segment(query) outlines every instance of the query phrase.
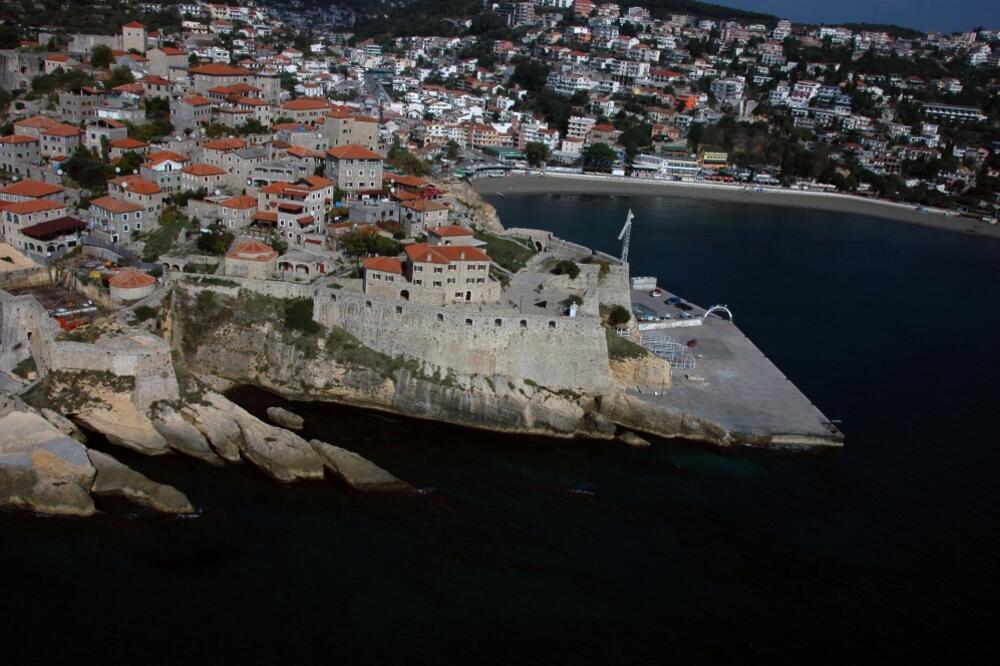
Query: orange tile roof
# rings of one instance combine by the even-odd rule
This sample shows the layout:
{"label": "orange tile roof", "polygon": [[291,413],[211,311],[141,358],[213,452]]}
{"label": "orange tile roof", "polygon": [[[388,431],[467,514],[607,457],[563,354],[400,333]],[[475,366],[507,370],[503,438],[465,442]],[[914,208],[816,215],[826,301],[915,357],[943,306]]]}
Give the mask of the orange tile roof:
{"label": "orange tile roof", "polygon": [[156,279],[148,274],[134,267],[127,267],[122,269],[107,280],[110,286],[122,289],[134,289],[146,287],[155,284]]}
{"label": "orange tile roof", "polygon": [[60,122],[43,130],[43,134],[51,136],[69,137],[74,136],[79,136],[83,135],[83,131],[72,125],[61,123]]}
{"label": "orange tile roof", "polygon": [[182,163],[189,161],[188,157],[175,152],[166,150],[149,153],[147,156],[147,160],[146,164],[156,165],[166,161],[170,161]]}
{"label": "orange tile roof", "polygon": [[277,213],[272,211],[264,211],[258,210],[253,217],[254,220],[266,221],[267,222],[276,222],[278,218]]}
{"label": "orange tile roof", "polygon": [[150,85],[172,85],[172,82],[162,77],[158,76],[149,75],[142,79],[142,83]]}
{"label": "orange tile roof", "polygon": [[29,135],[13,134],[1,137],[0,138],[0,143],[7,144],[39,143],[39,138]]}
{"label": "orange tile roof", "polygon": [[426,243],[418,243],[405,246],[404,250],[411,262],[418,263],[432,263],[445,264],[462,261],[491,261],[487,254],[477,248],[469,246],[432,246]]}
{"label": "orange tile roof", "polygon": [[427,229],[428,234],[440,237],[452,237],[471,236],[474,234],[470,229],[456,225],[446,225]]}
{"label": "orange tile roof", "polygon": [[160,49],[165,55],[170,56],[187,55],[188,52],[185,49],[174,47],[165,46]]}
{"label": "orange tile roof", "polygon": [[397,259],[385,257],[364,258],[361,263],[364,269],[399,274],[403,274],[402,263]]}
{"label": "orange tile roof", "polygon": [[226,259],[232,259],[263,262],[269,261],[277,257],[278,253],[271,247],[261,242],[254,240],[240,242],[226,254]]}
{"label": "orange tile roof", "polygon": [[218,63],[212,63],[199,66],[190,69],[190,74],[196,74],[214,76],[243,76],[252,75],[251,71],[241,67],[234,67],[226,64]]}
{"label": "orange tile roof", "polygon": [[143,207],[133,203],[121,201],[108,196],[105,196],[91,201],[91,206],[96,206],[115,214],[134,212],[144,210]]}
{"label": "orange tile roof", "polygon": [[320,188],[332,186],[336,183],[332,180],[319,176],[308,176],[303,179],[315,188]]}
{"label": "orange tile roof", "polygon": [[223,138],[209,141],[202,145],[204,148],[212,150],[218,150],[225,151],[245,148],[248,144],[245,140],[237,138]]}
{"label": "orange tile roof", "polygon": [[434,201],[421,199],[410,201],[406,201],[400,204],[402,207],[419,212],[431,212],[450,209],[449,207],[442,203]]}
{"label": "orange tile roof", "polygon": [[145,29],[145,26],[143,24],[136,21],[135,21],[122,25],[123,28],[138,28]]}
{"label": "orange tile roof", "polygon": [[305,97],[290,100],[282,104],[282,108],[286,110],[313,110],[326,109],[330,107],[330,103],[324,100]]}
{"label": "orange tile roof", "polygon": [[123,189],[141,194],[145,194],[149,195],[161,193],[161,188],[156,184],[137,175],[128,175],[111,180],[110,182]]}
{"label": "orange tile roof", "polygon": [[185,173],[195,176],[202,176],[225,175],[226,171],[218,167],[212,165],[201,163],[196,163],[185,167],[181,170]]}
{"label": "orange tile roof", "polygon": [[30,214],[59,209],[65,209],[65,205],[46,199],[33,199],[33,200],[5,204],[5,210],[15,215]]}
{"label": "orange tile roof", "polygon": [[37,115],[15,122],[14,124],[15,128],[19,126],[45,129],[53,126],[59,124],[59,122],[47,117]]}
{"label": "orange tile roof", "polygon": [[184,102],[192,106],[198,106],[211,105],[212,101],[204,96],[198,95],[190,95],[183,98]]}
{"label": "orange tile roof", "polygon": [[0,188],[0,193],[5,194],[35,198],[40,198],[49,196],[63,192],[64,188],[62,186],[29,179],[25,179],[2,188]]}
{"label": "orange tile roof", "polygon": [[339,159],[360,159],[383,160],[382,156],[358,144],[350,144],[327,149],[327,155]]}
{"label": "orange tile roof", "polygon": [[247,195],[239,195],[223,201],[218,204],[223,207],[244,210],[252,208],[257,208],[257,199]]}
{"label": "orange tile roof", "polygon": [[132,138],[125,138],[121,139],[117,139],[109,142],[109,147],[114,148],[119,148],[128,150],[148,147],[148,143]]}

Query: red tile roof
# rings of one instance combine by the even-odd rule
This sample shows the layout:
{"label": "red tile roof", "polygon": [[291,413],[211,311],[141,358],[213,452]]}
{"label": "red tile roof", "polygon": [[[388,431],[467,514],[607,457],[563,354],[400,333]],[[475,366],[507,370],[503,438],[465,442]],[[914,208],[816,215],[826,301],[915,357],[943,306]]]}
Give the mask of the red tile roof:
{"label": "red tile roof", "polygon": [[432,246],[426,243],[418,243],[405,246],[404,250],[411,262],[416,263],[430,263],[445,264],[462,261],[491,261],[488,255],[478,248],[466,246]]}
{"label": "red tile roof", "polygon": [[254,240],[242,242],[238,244],[226,254],[226,259],[233,259],[250,261],[265,262],[269,261],[277,257],[278,253],[269,246],[261,242]]}
{"label": "red tile roof", "polygon": [[312,110],[327,109],[331,106],[330,103],[322,99],[317,99],[305,97],[290,100],[281,105],[284,110]]}
{"label": "red tile roof", "polygon": [[134,267],[125,267],[109,279],[109,286],[115,287],[121,289],[135,289],[147,287],[155,284],[156,279],[148,274]]}
{"label": "red tile roof", "polygon": [[474,234],[470,229],[456,225],[446,225],[427,229],[428,234],[440,237],[454,237],[471,236]]}
{"label": "red tile roof", "polygon": [[156,184],[137,175],[130,175],[114,179],[110,182],[123,189],[141,194],[147,194],[149,195],[161,193],[161,188]]}
{"label": "red tile roof", "polygon": [[35,198],[39,198],[51,196],[65,191],[62,186],[29,179],[25,179],[2,188],[0,188],[0,193],[5,194]]}
{"label": "red tile roof", "polygon": [[46,199],[35,199],[27,201],[10,203],[5,204],[5,210],[15,215],[30,214],[59,209],[65,209],[65,205]]}
{"label": "red tile roof", "polygon": [[218,204],[223,207],[242,210],[253,208],[257,208],[257,199],[247,195],[239,195],[223,201]]}
{"label": "red tile roof", "polygon": [[251,71],[241,67],[234,67],[226,64],[218,63],[213,63],[195,67],[190,69],[190,74],[196,74],[214,76],[245,76],[252,75]]}
{"label": "red tile roof", "polygon": [[218,167],[212,165],[200,163],[196,163],[185,167],[181,170],[185,173],[195,176],[204,176],[225,175],[226,171]]}
{"label": "red tile roof", "polygon": [[108,196],[104,196],[91,201],[91,206],[96,206],[115,214],[134,212],[145,210],[142,206],[129,202],[121,201]]}
{"label": "red tile roof", "polygon": [[403,273],[402,263],[397,259],[385,257],[374,257],[361,260],[362,265],[365,270],[371,270],[399,274]]}
{"label": "red tile roof", "polygon": [[225,138],[208,141],[203,146],[204,148],[212,150],[220,150],[225,151],[245,148],[248,144],[245,140],[237,138]]}
{"label": "red tile roof", "polygon": [[382,156],[358,144],[350,144],[327,149],[327,155],[339,159],[359,159],[382,160]]}

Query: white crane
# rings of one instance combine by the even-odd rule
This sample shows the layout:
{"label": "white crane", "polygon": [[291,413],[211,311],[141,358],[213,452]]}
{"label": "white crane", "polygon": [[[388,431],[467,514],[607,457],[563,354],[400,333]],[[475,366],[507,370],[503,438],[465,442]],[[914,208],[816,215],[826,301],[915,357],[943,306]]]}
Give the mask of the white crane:
{"label": "white crane", "polygon": [[624,225],[618,237],[618,240],[623,240],[621,261],[627,264],[632,224],[634,215],[630,208]]}

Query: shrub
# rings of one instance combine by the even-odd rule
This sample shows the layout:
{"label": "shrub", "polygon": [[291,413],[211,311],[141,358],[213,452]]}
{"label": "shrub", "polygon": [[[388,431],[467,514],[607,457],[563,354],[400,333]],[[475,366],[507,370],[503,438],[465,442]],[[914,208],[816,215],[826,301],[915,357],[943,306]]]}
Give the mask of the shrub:
{"label": "shrub", "polygon": [[551,271],[552,274],[559,275],[568,275],[571,280],[575,280],[578,276],[580,272],[578,265],[574,262],[570,260],[560,260]]}
{"label": "shrub", "polygon": [[139,305],[133,311],[133,315],[137,324],[158,316],[158,310],[146,305]]}
{"label": "shrub", "polygon": [[286,328],[300,332],[306,335],[314,335],[322,332],[322,326],[313,320],[313,308],[314,304],[313,299],[309,298],[291,299],[285,303],[285,314],[284,321]]}
{"label": "shrub", "polygon": [[612,307],[608,316],[608,323],[614,327],[626,324],[631,320],[631,314],[625,307],[616,304]]}

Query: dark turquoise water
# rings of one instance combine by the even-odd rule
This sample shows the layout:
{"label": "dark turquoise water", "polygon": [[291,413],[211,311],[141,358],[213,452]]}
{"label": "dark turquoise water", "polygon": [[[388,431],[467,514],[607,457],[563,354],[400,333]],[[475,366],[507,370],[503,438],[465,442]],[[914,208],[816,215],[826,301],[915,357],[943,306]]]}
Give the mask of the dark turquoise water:
{"label": "dark turquoise water", "polygon": [[[86,522],[0,514],[0,634],[4,639],[3,663],[90,661],[150,663],[339,661],[345,663],[671,663],[690,664],[998,663],[998,438],[993,430],[999,399],[998,243],[854,216],[657,198],[527,196],[495,199],[505,224],[548,228],[567,238],[611,251],[627,208],[634,208],[633,272],[659,276],[661,283],[699,303],[726,302],[734,309],[738,323],[829,416],[842,419],[848,445],[841,451],[815,454],[718,450],[671,442],[638,452],[605,444],[506,437],[324,405],[296,405],[315,435],[358,450],[429,493],[416,499],[357,496],[325,483],[282,488],[249,469],[211,469],[186,460],[151,460],[116,452],[123,460],[184,490],[205,512],[196,520],[171,520],[106,502],[107,515]],[[234,397],[257,412],[279,400],[245,389]]]}

